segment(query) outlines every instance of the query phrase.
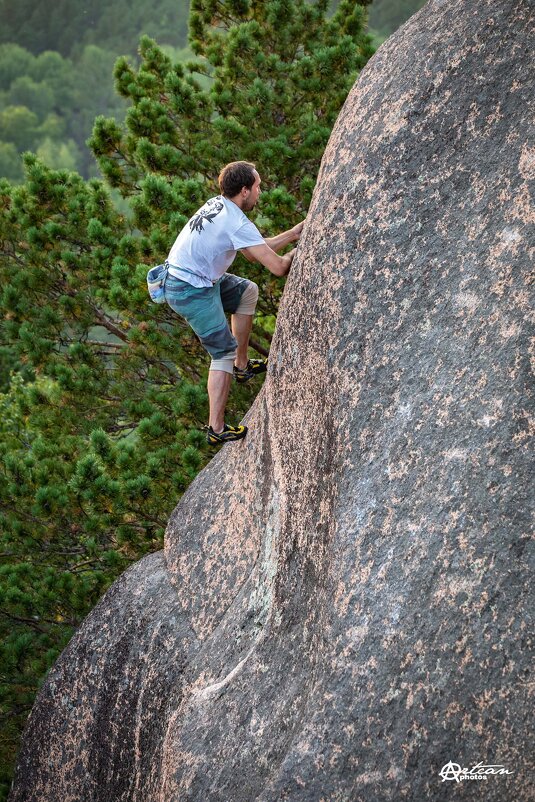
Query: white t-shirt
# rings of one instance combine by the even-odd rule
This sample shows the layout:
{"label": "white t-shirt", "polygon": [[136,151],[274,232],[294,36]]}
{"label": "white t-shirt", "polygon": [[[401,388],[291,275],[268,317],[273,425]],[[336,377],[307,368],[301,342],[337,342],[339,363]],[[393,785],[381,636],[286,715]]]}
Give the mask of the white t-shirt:
{"label": "white t-shirt", "polygon": [[264,240],[258,229],[234,202],[220,195],[208,200],[196,213],[183,228],[172,247],[167,260],[170,266],[170,274],[187,282],[196,287],[209,287],[227,271],[234,259],[238,249],[264,244]]}

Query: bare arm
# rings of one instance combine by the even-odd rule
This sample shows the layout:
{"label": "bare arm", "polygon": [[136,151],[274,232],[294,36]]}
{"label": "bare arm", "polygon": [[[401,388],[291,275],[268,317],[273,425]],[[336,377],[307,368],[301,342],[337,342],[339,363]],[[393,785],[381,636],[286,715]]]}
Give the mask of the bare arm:
{"label": "bare arm", "polygon": [[250,247],[242,250],[243,255],[251,262],[259,262],[276,276],[284,276],[288,273],[295,253],[295,248],[283,256],[279,256],[269,245],[265,244]]}
{"label": "bare arm", "polygon": [[289,244],[298,240],[300,236],[303,227],[304,221],[303,221],[292,228],[273,237],[269,238],[265,238],[265,242],[272,250],[277,251]]}
{"label": "bare arm", "polygon": [[300,224],[283,232],[274,237],[269,237],[263,240],[273,251],[279,251],[291,242],[296,242],[299,238],[303,224],[299,223]]}
{"label": "bare arm", "polygon": [[[265,238],[264,241],[269,249],[274,252],[278,251],[290,243],[299,240],[305,221],[301,222],[289,230],[270,238]],[[264,264],[260,259],[255,257],[253,253],[256,247],[263,247],[261,246],[255,246],[246,249],[242,249],[241,252],[248,261],[253,263],[260,262]],[[284,273],[279,275],[286,275]]]}

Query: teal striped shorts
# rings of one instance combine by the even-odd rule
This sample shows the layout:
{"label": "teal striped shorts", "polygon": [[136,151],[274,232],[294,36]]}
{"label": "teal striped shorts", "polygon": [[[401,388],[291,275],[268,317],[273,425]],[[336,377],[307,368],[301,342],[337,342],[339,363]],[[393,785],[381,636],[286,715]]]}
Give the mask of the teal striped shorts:
{"label": "teal striped shorts", "polygon": [[165,281],[165,300],[174,311],[187,321],[212,359],[221,359],[233,355],[237,347],[237,342],[229,327],[225,313],[233,314],[238,308],[243,294],[250,283],[247,279],[240,278],[232,274],[225,273],[212,287],[194,287],[186,282],[168,274]]}

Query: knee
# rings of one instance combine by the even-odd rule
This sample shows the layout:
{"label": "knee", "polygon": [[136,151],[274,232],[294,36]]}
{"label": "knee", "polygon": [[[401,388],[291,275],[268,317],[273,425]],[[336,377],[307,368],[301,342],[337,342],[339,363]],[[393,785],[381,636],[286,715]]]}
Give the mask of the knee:
{"label": "knee", "polygon": [[233,374],[234,363],[236,356],[236,351],[225,354],[216,359],[212,358],[209,370],[212,371],[222,371],[228,373]]}
{"label": "knee", "polygon": [[259,291],[256,283],[248,280],[247,285],[241,297],[239,305],[235,312],[238,314],[242,314],[253,315],[255,311],[258,299]]}

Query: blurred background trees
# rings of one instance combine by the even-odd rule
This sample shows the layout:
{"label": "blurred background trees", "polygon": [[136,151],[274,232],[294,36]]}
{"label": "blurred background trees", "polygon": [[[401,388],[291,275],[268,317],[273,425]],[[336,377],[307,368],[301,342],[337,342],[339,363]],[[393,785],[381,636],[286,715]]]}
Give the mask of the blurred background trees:
{"label": "blurred background trees", "polygon": [[85,143],[91,132],[93,121],[98,114],[112,115],[120,119],[124,116],[126,105],[114,90],[112,74],[114,61],[121,54],[136,55],[140,35],[144,33],[157,39],[160,44],[180,49],[186,47],[189,4],[186,0],[156,0],[151,5],[141,0],[90,0],[58,0],[52,6],[35,0],[0,0],[0,175],[19,182],[24,178],[20,154],[26,150],[36,151],[48,166],[75,169],[86,178],[98,174],[95,162]]}
{"label": "blurred background trees", "polygon": [[136,53],[140,34],[145,33],[161,42],[183,47],[186,43],[189,8],[189,3],[182,0],[154,0],[150,5],[142,0],[58,0],[51,6],[34,0],[0,0],[0,17],[2,24],[0,43],[15,42],[36,55],[44,51],[58,51],[63,57],[72,58],[87,45],[92,44],[114,53]]}
{"label": "blurred background trees", "polygon": [[369,19],[369,27],[371,32],[380,40],[384,40],[418,10],[424,6],[427,0],[373,0],[370,10]]}
{"label": "blurred background trees", "polygon": [[114,53],[95,45],[85,45],[79,52],[75,62],[55,51],[48,51],[35,55],[17,43],[0,44],[0,174],[13,181],[22,182],[23,172],[20,154],[28,150],[35,152],[51,167],[73,169],[87,177],[97,174],[95,163],[85,143],[96,115],[103,112],[121,117],[125,114],[125,104],[114,92],[110,77],[116,57]]}

